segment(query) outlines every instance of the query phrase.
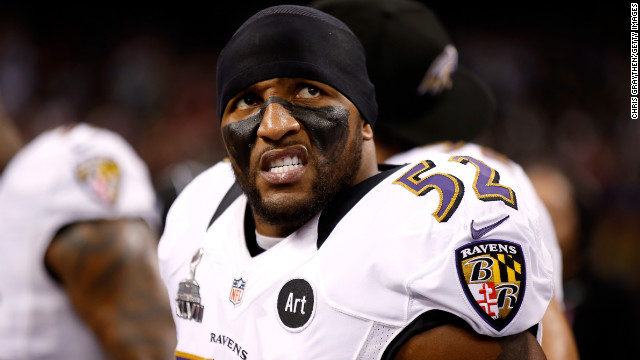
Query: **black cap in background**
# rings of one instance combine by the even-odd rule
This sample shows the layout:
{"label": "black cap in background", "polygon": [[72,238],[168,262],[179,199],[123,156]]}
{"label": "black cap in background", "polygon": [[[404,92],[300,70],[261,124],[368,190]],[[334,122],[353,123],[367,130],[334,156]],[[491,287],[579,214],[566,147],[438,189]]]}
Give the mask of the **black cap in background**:
{"label": "black cap in background", "polygon": [[408,147],[444,140],[472,140],[486,128],[495,116],[495,102],[489,88],[473,74],[458,65],[457,51],[445,29],[432,11],[421,3],[409,0],[317,0],[308,4],[341,19],[359,37],[365,48],[369,75],[376,89],[380,115],[376,124],[376,138],[397,141]]}

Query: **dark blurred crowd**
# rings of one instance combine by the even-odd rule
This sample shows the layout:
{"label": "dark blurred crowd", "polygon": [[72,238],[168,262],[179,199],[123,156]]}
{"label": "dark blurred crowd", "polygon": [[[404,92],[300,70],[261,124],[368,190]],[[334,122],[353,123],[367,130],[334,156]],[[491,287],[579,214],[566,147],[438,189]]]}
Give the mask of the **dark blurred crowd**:
{"label": "dark blurred crowd", "polygon": [[[450,31],[460,55],[460,62],[480,76],[494,91],[500,114],[480,140],[529,169],[550,165],[572,190],[577,215],[567,234],[565,258],[565,295],[569,310],[585,301],[585,286],[598,286],[603,302],[591,311],[618,321],[625,316],[624,304],[637,305],[640,298],[640,272],[634,268],[640,263],[640,121],[630,119],[630,85],[629,6],[597,5],[577,9],[540,6],[520,9],[476,4],[471,8],[429,3]],[[215,72],[217,52],[231,31],[255,10],[278,2],[258,1],[187,8],[88,8],[72,9],[19,5],[10,1],[0,8],[0,95],[6,110],[27,140],[57,124],[76,121],[88,122],[120,132],[135,148],[148,165],[158,192],[167,203],[198,173],[225,156],[216,115]]]}

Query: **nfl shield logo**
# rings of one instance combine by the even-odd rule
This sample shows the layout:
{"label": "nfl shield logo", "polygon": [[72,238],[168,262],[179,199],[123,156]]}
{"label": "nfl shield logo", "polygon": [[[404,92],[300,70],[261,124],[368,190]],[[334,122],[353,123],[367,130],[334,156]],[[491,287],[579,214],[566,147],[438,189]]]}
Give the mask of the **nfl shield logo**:
{"label": "nfl shield logo", "polygon": [[477,241],[464,245],[456,250],[456,262],[459,278],[467,298],[476,311],[490,326],[499,331],[505,328],[516,315],[523,301],[526,284],[526,271],[524,255],[520,245],[515,243],[501,240],[487,240],[485,241]]}
{"label": "nfl shield logo", "polygon": [[230,294],[229,299],[234,306],[236,306],[241,303],[243,295],[246,282],[241,278],[239,279],[234,279],[233,281],[232,288]]}

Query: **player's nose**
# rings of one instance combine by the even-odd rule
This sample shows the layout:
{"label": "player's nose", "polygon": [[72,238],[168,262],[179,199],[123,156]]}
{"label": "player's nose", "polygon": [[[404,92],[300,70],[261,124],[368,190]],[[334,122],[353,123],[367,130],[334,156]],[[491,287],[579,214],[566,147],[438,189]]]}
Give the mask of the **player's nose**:
{"label": "player's nose", "polygon": [[263,138],[273,141],[278,141],[280,140],[289,134],[297,133],[300,129],[301,125],[282,104],[273,102],[275,103],[268,104],[264,110],[263,117],[257,132],[257,136]]}

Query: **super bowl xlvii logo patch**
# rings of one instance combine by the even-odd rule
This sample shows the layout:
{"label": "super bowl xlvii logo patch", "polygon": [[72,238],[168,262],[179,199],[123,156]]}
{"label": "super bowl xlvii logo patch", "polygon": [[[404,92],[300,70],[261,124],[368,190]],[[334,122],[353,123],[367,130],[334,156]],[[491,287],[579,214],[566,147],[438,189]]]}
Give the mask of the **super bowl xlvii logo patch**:
{"label": "super bowl xlvii logo patch", "polygon": [[199,249],[193,257],[190,266],[190,273],[188,277],[179,283],[179,287],[176,302],[176,313],[178,317],[189,320],[193,320],[197,322],[202,322],[204,307],[201,303],[201,299],[199,291],[199,285],[195,280],[195,275],[196,269],[204,253],[204,249]]}
{"label": "super bowl xlvii logo patch", "polygon": [[526,272],[523,252],[519,244],[501,240],[486,240],[473,242],[456,249],[456,262],[459,279],[469,301],[477,312],[490,326],[499,331],[505,328],[515,316],[519,309],[524,297]]}
{"label": "super bowl xlvii logo patch", "polygon": [[235,279],[235,277],[232,283],[232,287],[230,292],[229,299],[234,306],[236,306],[240,304],[242,300],[246,283],[247,282],[242,279],[243,278]]}
{"label": "super bowl xlvii logo patch", "polygon": [[84,189],[90,193],[97,200],[106,205],[111,205],[115,203],[117,199],[120,182],[120,170],[117,164],[109,158],[98,157],[83,161],[76,168],[76,177]]}

